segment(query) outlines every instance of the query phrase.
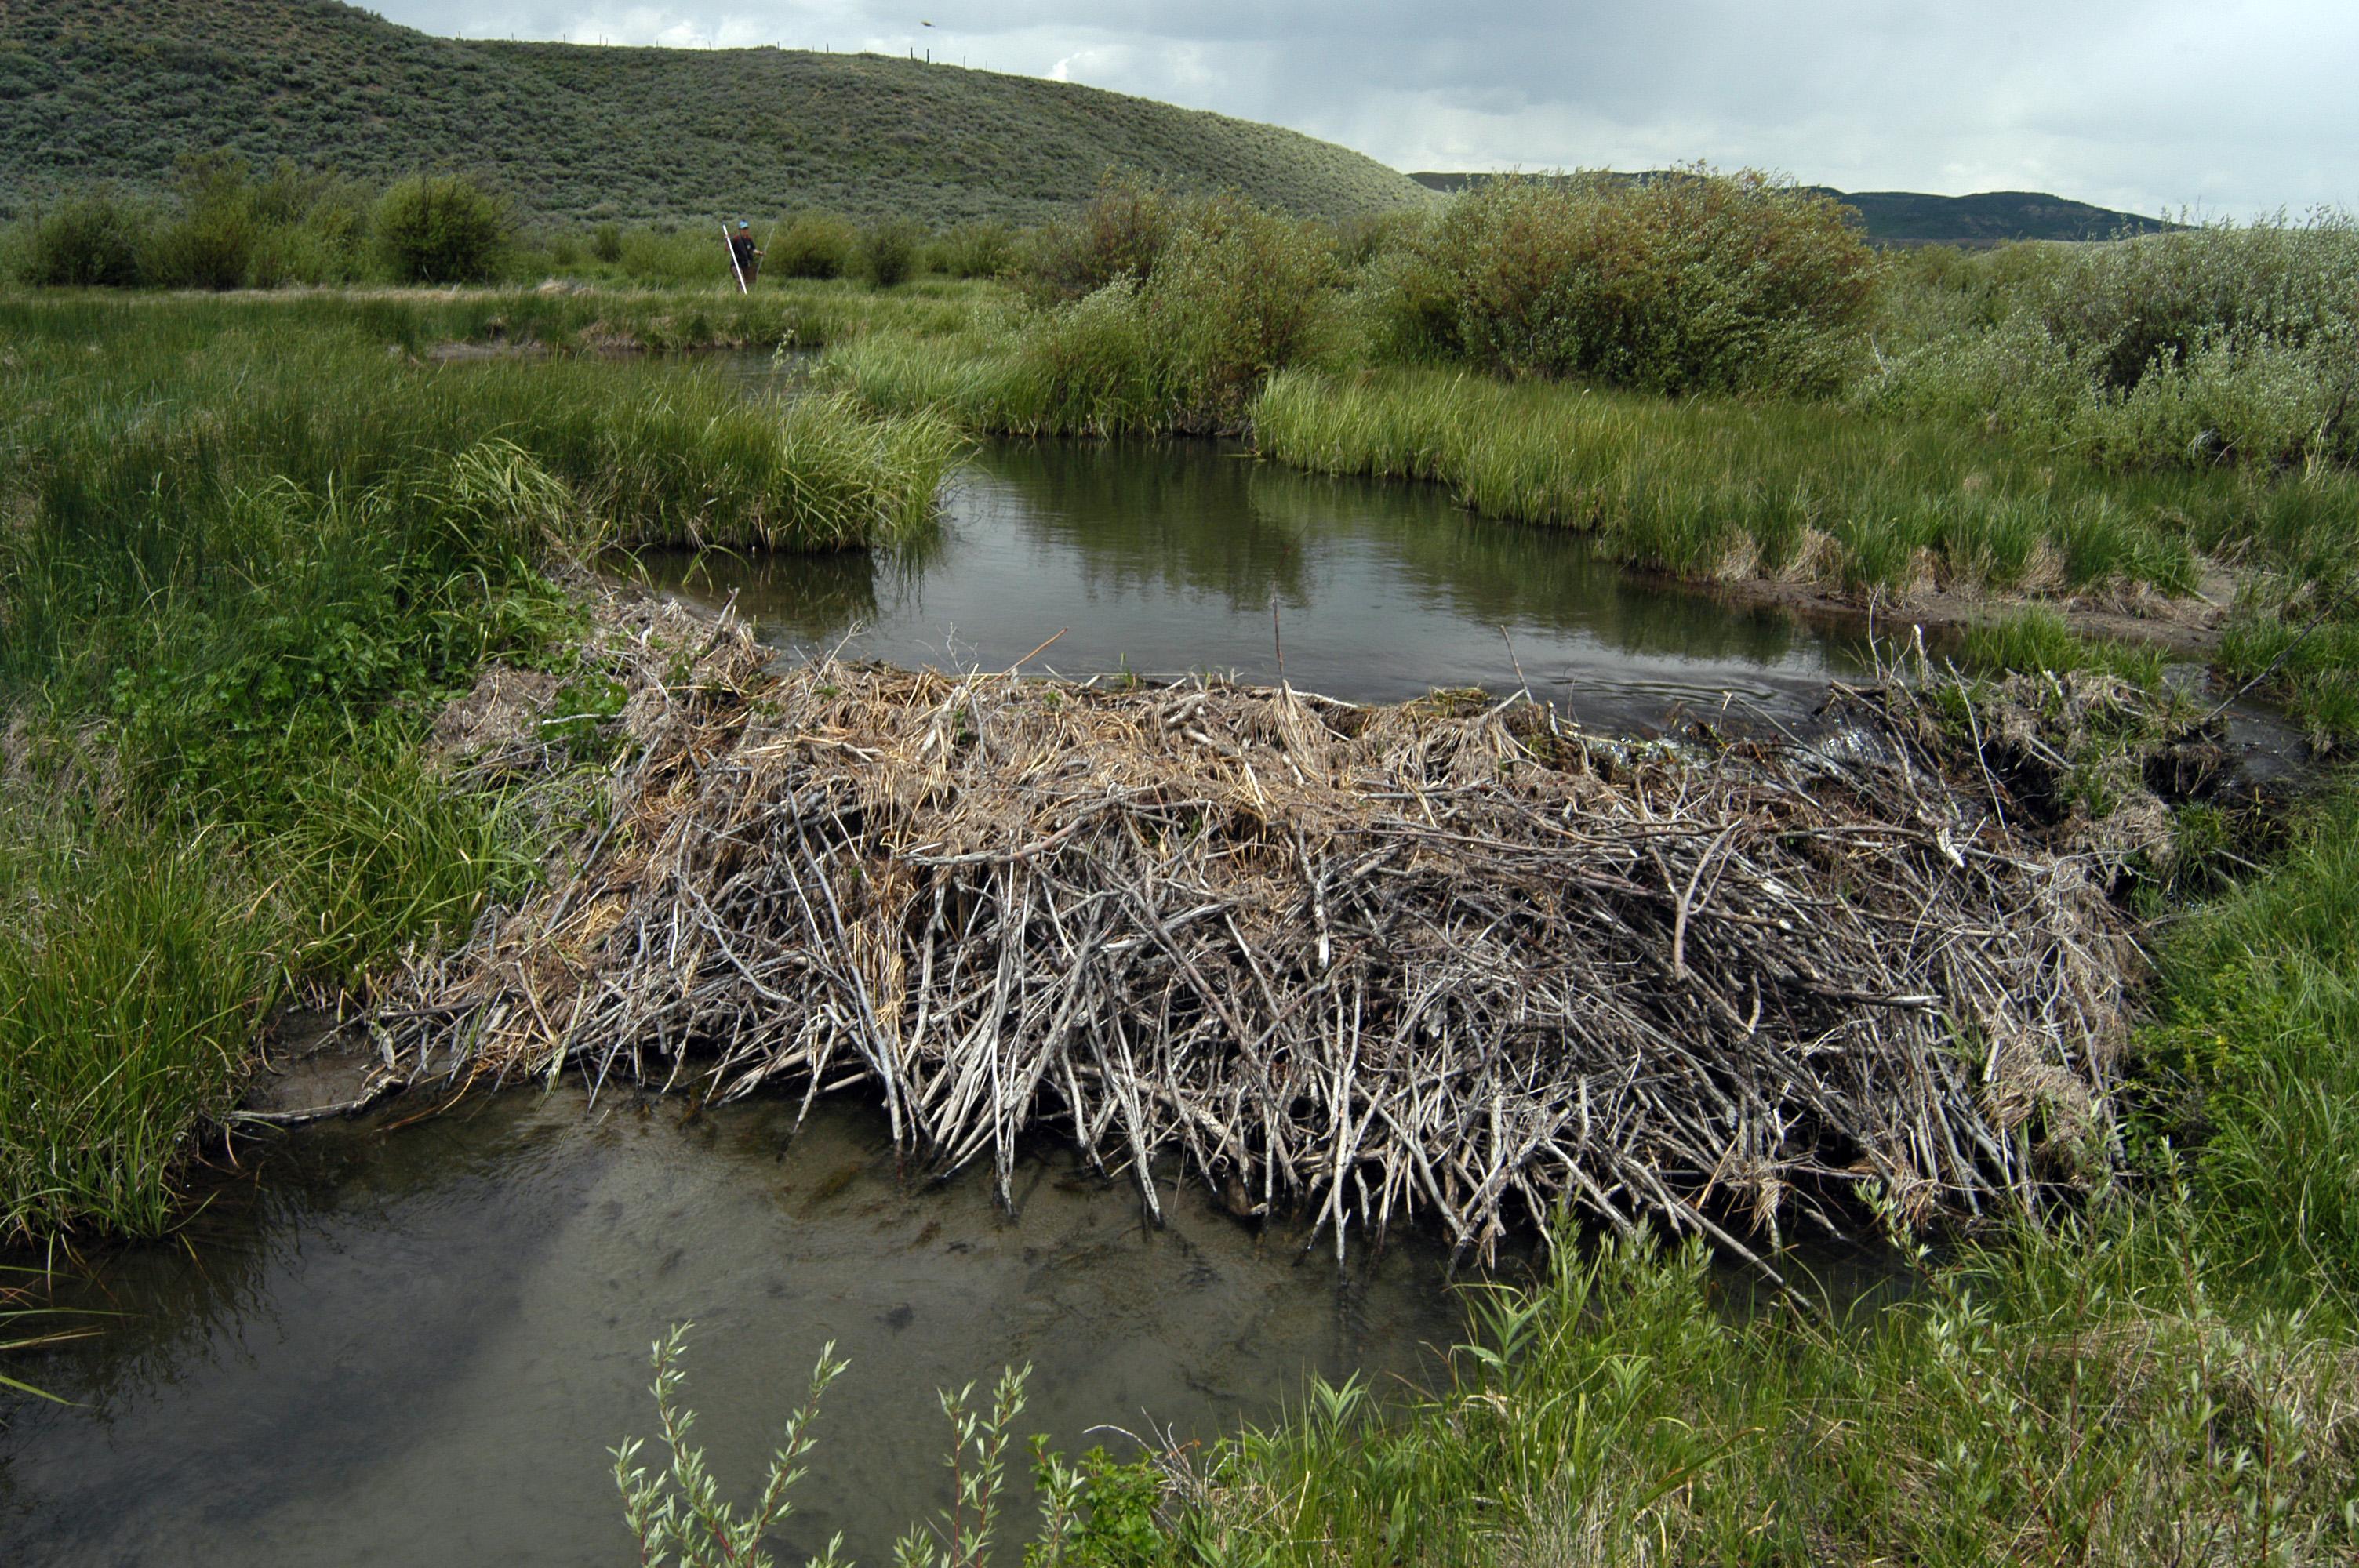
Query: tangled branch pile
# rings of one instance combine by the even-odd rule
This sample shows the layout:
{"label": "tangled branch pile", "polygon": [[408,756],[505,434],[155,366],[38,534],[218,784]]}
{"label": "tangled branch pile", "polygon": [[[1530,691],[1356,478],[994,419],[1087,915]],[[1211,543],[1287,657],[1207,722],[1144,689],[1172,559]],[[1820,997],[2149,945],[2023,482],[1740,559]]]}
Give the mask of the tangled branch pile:
{"label": "tangled branch pile", "polygon": [[[379,1026],[419,1073],[617,1072],[725,1100],[772,1084],[810,1096],[855,1085],[882,1098],[895,1137],[947,1172],[987,1158],[1004,1191],[1027,1129],[1060,1127],[1097,1166],[1132,1172],[1153,1209],[1157,1162],[1176,1154],[1244,1213],[1307,1203],[1333,1238],[1429,1216],[1462,1249],[1487,1254],[1513,1220],[1569,1202],[1625,1229],[1648,1212],[1722,1239],[1797,1212],[1832,1223],[1831,1197],[1872,1181],[1912,1220],[2023,1203],[2110,1146],[2106,1087],[2136,954],[2091,862],[2009,827],[2000,786],[1899,691],[1841,694],[1833,738],[1638,745],[1582,736],[1526,702],[1363,708],[1300,694],[1199,682],[1138,690],[820,663],[776,674],[739,624],[682,630],[677,611],[636,610],[655,621],[610,643],[630,693],[611,818],[546,891],[485,919],[467,946],[411,976]],[[503,752],[477,739],[474,767],[499,767]]]}

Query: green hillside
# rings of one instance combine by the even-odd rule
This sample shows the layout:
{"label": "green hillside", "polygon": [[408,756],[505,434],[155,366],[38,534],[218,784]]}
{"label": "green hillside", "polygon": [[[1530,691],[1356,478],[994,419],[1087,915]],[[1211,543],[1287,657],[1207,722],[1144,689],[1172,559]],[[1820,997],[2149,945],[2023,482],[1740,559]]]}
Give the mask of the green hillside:
{"label": "green hillside", "polygon": [[426,168],[479,170],[533,214],[571,219],[661,219],[817,204],[866,218],[905,214],[938,223],[986,216],[1034,222],[1088,194],[1105,168],[1118,164],[1179,188],[1226,188],[1303,215],[1344,216],[1430,200],[1415,182],[1362,155],[1283,129],[1066,83],[891,58],[773,49],[687,50],[458,40],[429,37],[333,0],[0,0],[0,207],[17,209],[50,191],[103,181],[158,187],[182,153],[226,147],[264,167],[282,157],[378,180]]}
{"label": "green hillside", "polygon": [[[1855,210],[1868,238],[1876,243],[1897,245],[1943,243],[1973,248],[2021,240],[2070,241],[2109,239],[2126,233],[2156,232],[2168,226],[2156,221],[2046,193],[2016,191],[1986,192],[1960,197],[1907,191],[1846,192],[1825,187],[1812,188]],[[1495,177],[1484,174],[1427,171],[1410,177],[1433,191],[1456,192]]]}
{"label": "green hillside", "polygon": [[2016,191],[1985,192],[1959,197],[1913,192],[1846,192],[1829,190],[1828,194],[1857,211],[1870,240],[1889,244],[1944,243],[1973,247],[2021,240],[2075,241],[2112,239],[2125,234],[2155,232],[2166,226],[2156,221],[2046,193]]}

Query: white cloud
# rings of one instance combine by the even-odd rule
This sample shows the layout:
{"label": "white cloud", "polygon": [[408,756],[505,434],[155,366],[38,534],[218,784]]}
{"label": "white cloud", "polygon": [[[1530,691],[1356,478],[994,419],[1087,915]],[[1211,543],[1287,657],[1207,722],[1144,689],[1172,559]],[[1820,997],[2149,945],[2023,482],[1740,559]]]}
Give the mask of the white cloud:
{"label": "white cloud", "polygon": [[590,0],[378,0],[388,18],[433,31],[700,47],[765,43],[889,52],[931,48],[934,58],[1072,81],[1291,125],[1405,168],[1629,167],[1692,160],[1759,165],[1848,189],[2040,189],[2145,211],[2192,203],[2232,214],[2321,202],[2359,206],[2359,100],[2345,81],[2359,58],[2359,6],[2342,0],[1991,0],[1971,6],[1846,0],[1469,0],[1450,8],[1403,0],[1006,1],[989,6],[926,0],[888,7],[865,0],[773,4],[715,0],[615,7]]}

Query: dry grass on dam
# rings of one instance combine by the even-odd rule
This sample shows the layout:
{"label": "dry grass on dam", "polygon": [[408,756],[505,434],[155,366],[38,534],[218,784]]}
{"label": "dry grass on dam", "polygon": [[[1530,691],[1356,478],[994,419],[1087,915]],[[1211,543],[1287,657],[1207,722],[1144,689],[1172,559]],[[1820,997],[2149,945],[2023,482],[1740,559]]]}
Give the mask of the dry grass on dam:
{"label": "dry grass on dam", "polygon": [[[988,1160],[1004,1184],[1027,1130],[1057,1129],[1103,1168],[1147,1175],[1176,1160],[1245,1212],[1304,1204],[1345,1240],[1413,1216],[1476,1253],[1565,1201],[1624,1229],[1652,1215],[1750,1251],[1804,1217],[1838,1224],[1844,1195],[1873,1183],[1909,1221],[2024,1209],[2112,1159],[2108,1083],[2138,954],[2106,890],[2141,814],[2047,813],[2031,795],[2038,758],[1985,691],[1979,753],[1934,716],[1963,693],[1843,692],[1822,736],[1637,743],[1584,735],[1526,702],[1442,697],[1382,708],[1217,683],[1118,687],[818,663],[777,673],[743,624],[612,602],[596,654],[614,681],[612,800],[546,887],[484,919],[471,942],[408,976],[381,1019],[382,1038],[417,1076],[588,1073],[733,1098],[760,1088],[876,1095],[900,1139],[944,1169]],[[523,780],[559,776],[571,752],[545,740],[591,720],[553,711],[553,680],[495,675],[445,718],[445,765]],[[2087,708],[2119,699],[2102,679],[2062,691]]]}

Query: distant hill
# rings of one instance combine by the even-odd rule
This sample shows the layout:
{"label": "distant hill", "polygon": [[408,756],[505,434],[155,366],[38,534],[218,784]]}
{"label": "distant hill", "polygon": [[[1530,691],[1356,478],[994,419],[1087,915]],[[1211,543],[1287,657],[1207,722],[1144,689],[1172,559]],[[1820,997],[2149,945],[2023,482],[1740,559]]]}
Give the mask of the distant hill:
{"label": "distant hill", "polygon": [[861,217],[910,215],[938,223],[981,216],[1035,222],[1088,195],[1107,166],[1131,168],[1177,188],[1228,188],[1296,213],[1340,217],[1431,200],[1419,185],[1364,156],[1288,130],[1075,85],[893,58],[771,49],[689,50],[459,40],[431,37],[332,0],[0,0],[0,209],[95,181],[160,187],[181,153],[226,147],[263,168],[281,157],[378,179],[427,168],[473,168],[492,177],[527,213],[571,219],[658,219],[821,204]]}
{"label": "distant hill", "polygon": [[[1824,187],[1812,187],[1857,211],[1867,238],[1877,243],[1898,245],[1942,243],[1978,248],[2017,240],[2082,241],[2158,232],[2168,226],[2159,222],[2044,193],[2006,191],[1955,197],[1915,192],[1845,192]],[[1419,172],[1409,178],[1430,189],[1452,193],[1497,177],[1480,173]]]}

